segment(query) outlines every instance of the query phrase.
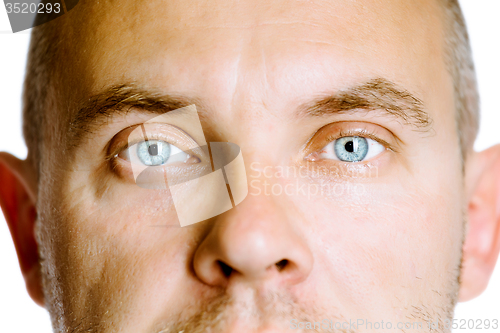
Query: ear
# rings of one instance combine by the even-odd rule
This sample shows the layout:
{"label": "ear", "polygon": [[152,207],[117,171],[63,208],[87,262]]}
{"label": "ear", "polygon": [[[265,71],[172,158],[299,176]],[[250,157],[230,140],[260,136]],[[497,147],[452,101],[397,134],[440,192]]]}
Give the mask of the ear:
{"label": "ear", "polygon": [[41,278],[41,267],[39,260],[38,245],[35,238],[34,228],[37,216],[36,209],[36,190],[37,186],[35,174],[29,163],[21,160],[7,153],[0,152],[0,204],[11,233],[12,238],[16,249],[21,270],[24,277],[28,293],[33,300],[40,306],[44,307],[44,299]]}
{"label": "ear", "polygon": [[468,226],[463,251],[463,256],[459,297],[459,301],[467,301],[480,295],[486,288],[495,266],[500,250],[500,144],[479,153],[473,153],[467,166],[466,183],[468,194]]}

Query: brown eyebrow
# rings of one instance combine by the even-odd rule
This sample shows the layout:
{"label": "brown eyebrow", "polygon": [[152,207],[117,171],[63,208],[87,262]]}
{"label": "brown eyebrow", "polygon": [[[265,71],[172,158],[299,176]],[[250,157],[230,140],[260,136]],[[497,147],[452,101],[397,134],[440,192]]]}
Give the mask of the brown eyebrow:
{"label": "brown eyebrow", "polygon": [[101,92],[96,94],[80,105],[76,114],[69,125],[69,145],[72,147],[79,145],[84,138],[106,125],[110,117],[118,114],[127,115],[134,108],[154,114],[163,114],[192,104],[201,105],[199,101],[181,96],[167,95],[142,89],[133,84],[119,84],[111,87]]}
{"label": "brown eyebrow", "polygon": [[[381,78],[377,78],[367,82],[309,102],[302,105],[297,109],[300,116],[325,116],[342,113],[377,110],[382,111],[401,120],[419,130],[428,131],[432,125],[432,120],[424,109],[422,101],[406,90],[398,87],[391,81]],[[106,124],[110,117],[119,113],[125,115],[134,108],[139,110],[156,114],[161,114],[193,104],[201,107],[201,102],[195,99],[182,96],[168,95],[139,88],[133,84],[119,84],[111,87],[93,96],[80,106],[74,118],[69,125],[68,143],[72,147],[78,146],[85,137],[93,133]]]}
{"label": "brown eyebrow", "polygon": [[427,112],[424,111],[424,106],[423,102],[408,91],[399,87],[391,81],[381,78],[377,78],[362,84],[340,91],[333,95],[306,103],[300,108],[301,115],[318,116],[325,116],[333,114],[345,113],[362,110],[368,111],[375,110],[380,110],[391,116],[393,116],[418,130],[425,131],[429,131],[432,127],[432,119]]}

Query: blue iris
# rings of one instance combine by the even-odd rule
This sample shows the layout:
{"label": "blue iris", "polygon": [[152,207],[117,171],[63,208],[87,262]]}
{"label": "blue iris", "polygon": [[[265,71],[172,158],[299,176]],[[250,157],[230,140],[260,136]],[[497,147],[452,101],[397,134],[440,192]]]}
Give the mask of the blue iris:
{"label": "blue iris", "polygon": [[368,152],[369,148],[367,140],[365,138],[356,136],[349,136],[336,139],[334,145],[334,150],[336,155],[341,161],[352,162],[358,162],[364,159]]}
{"label": "blue iris", "polygon": [[164,141],[158,140],[149,140],[141,142],[137,146],[137,155],[141,162],[146,165],[151,166],[156,166],[161,165],[166,163],[169,158],[171,154],[171,149],[170,144]]}

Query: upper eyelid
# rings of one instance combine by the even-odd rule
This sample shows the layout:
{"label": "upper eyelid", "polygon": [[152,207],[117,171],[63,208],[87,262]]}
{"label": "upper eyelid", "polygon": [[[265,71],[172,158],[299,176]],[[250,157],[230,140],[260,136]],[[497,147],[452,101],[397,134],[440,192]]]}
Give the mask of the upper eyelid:
{"label": "upper eyelid", "polygon": [[402,149],[400,144],[403,143],[396,134],[386,127],[380,124],[364,121],[350,121],[348,120],[329,123],[322,126],[311,135],[301,149],[301,153],[302,159],[314,153],[318,153],[333,141],[343,136],[360,136],[372,139],[378,143],[382,144],[385,148],[391,152],[397,153],[401,153]]}
{"label": "upper eyelid", "polygon": [[130,148],[139,143],[141,143],[147,141],[162,141],[168,143],[168,144],[176,146],[175,144],[169,141],[165,140],[160,137],[154,135],[150,137],[149,138],[149,135],[147,140],[143,138],[142,139],[138,138],[131,141],[128,141],[128,145],[125,148],[125,149]]}
{"label": "upper eyelid", "polygon": [[[128,140],[135,130],[142,125],[163,125],[174,128],[183,136],[191,141],[190,143],[197,147],[190,148],[188,147],[179,147],[183,145],[180,140],[176,140],[175,135],[170,132],[171,137],[167,139],[167,135],[160,135],[160,133],[165,133],[165,131],[151,130],[152,129],[147,130],[148,139],[155,140],[161,140],[177,147],[182,150],[192,150],[199,146],[195,139],[182,129],[174,125],[166,123],[141,123],[137,124],[131,125],[118,131],[110,140],[104,149],[105,149],[105,159],[110,160],[114,158],[123,151],[140,142],[146,141],[143,135],[137,135],[133,141]],[[120,140],[124,143],[117,143],[116,140],[119,140],[121,135],[126,135],[126,140]],[[200,158],[202,156],[196,156]]]}
{"label": "upper eyelid", "polygon": [[[191,142],[197,146],[199,146],[199,145],[194,138],[181,128],[177,126],[171,124],[165,123],[140,123],[142,124],[135,125],[133,132],[139,127],[144,126],[156,125],[160,126],[161,125],[173,128],[177,130],[180,134],[186,138],[187,137]],[[148,134],[151,133],[155,134],[156,133],[149,130],[146,130],[146,135],[150,135]],[[172,142],[166,141],[167,142],[173,144]],[[143,135],[142,133],[141,131],[141,135]],[[175,137],[174,140],[175,142]]]}
{"label": "upper eyelid", "polygon": [[366,130],[367,129],[364,129],[360,130],[348,130],[348,132],[345,132],[342,130],[336,135],[329,136],[327,139],[327,145],[336,140],[344,137],[357,136],[365,138],[371,139],[382,145],[387,149],[397,152],[397,149],[391,144],[385,140],[382,139],[371,132]]}

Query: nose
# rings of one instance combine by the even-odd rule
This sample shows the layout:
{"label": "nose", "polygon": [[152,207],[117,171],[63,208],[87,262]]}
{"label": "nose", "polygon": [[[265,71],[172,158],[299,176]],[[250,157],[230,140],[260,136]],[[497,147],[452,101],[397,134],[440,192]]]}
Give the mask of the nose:
{"label": "nose", "polygon": [[271,281],[280,285],[291,285],[299,283],[307,278],[313,266],[313,257],[305,238],[299,227],[301,226],[289,204],[281,202],[280,198],[263,195],[255,196],[249,195],[241,204],[216,218],[212,228],[196,250],[193,259],[193,265],[195,273],[199,279],[208,285],[226,287],[231,283],[244,282],[253,284],[264,281]]}

